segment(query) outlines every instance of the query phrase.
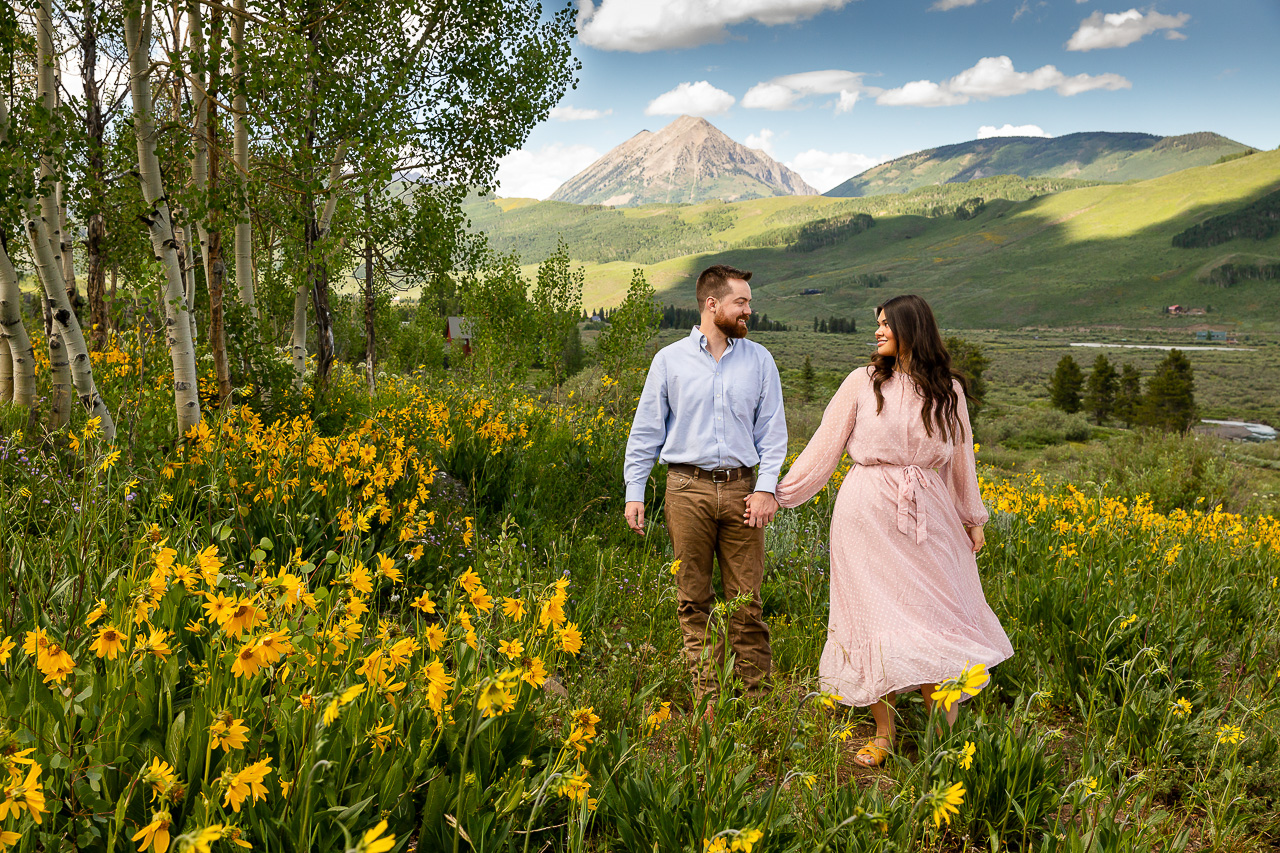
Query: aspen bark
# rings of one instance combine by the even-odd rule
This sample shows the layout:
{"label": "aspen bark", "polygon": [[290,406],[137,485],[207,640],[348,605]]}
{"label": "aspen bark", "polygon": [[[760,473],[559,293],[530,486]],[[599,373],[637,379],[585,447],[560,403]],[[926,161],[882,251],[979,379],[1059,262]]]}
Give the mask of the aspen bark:
{"label": "aspen bark", "polygon": [[53,253],[47,225],[39,216],[34,200],[26,199],[27,221],[25,226],[30,247],[52,316],[52,328],[61,340],[69,367],[72,382],[81,403],[92,417],[100,418],[102,435],[109,442],[114,442],[116,433],[113,420],[95,385],[89,353],[77,317],[71,308],[62,274]]}
{"label": "aspen bark", "polygon": [[150,53],[153,0],[143,0],[142,10],[125,15],[124,26],[130,66],[130,83],[142,192],[145,201],[151,208],[146,217],[154,253],[162,265],[165,277],[164,297],[166,316],[166,333],[174,374],[175,407],[178,429],[184,434],[201,419],[194,347],[192,341],[190,316],[182,279],[171,216],[166,197],[156,149],[157,142],[151,93],[151,62]]}
{"label": "aspen bark", "polygon": [[106,237],[105,217],[103,211],[105,184],[105,127],[97,75],[98,41],[97,7],[94,0],[85,0],[81,63],[81,75],[84,83],[85,131],[88,141],[87,164],[94,201],[91,205],[86,221],[86,296],[89,313],[90,343],[95,350],[103,350],[107,343],[109,322],[105,296],[105,269],[104,248]]}
{"label": "aspen bark", "polygon": [[233,74],[235,81],[235,93],[233,99],[234,124],[233,155],[239,184],[241,207],[234,233],[234,250],[236,285],[241,303],[248,308],[255,322],[259,317],[255,291],[252,261],[252,232],[250,220],[248,189],[249,162],[248,149],[247,101],[244,91],[245,65],[243,48],[245,0],[235,0],[231,29],[231,37],[233,44]]}
{"label": "aspen bark", "polygon": [[68,223],[67,210],[63,197],[63,191],[62,182],[57,182],[55,191],[59,219],[60,257],[68,300],[74,311],[81,301],[75,276],[74,261],[74,244]]}
{"label": "aspen bark", "polygon": [[364,200],[365,204],[367,229],[365,237],[365,294],[364,315],[366,352],[365,359],[366,382],[369,394],[373,395],[376,389],[375,370],[376,363],[375,354],[375,297],[373,273],[374,251],[372,232],[372,210],[370,193],[366,191]]}
{"label": "aspen bark", "polygon": [[[293,334],[291,340],[292,359],[296,375],[295,384],[299,384],[306,368],[307,314],[307,302],[309,298],[319,301],[316,307],[318,315],[328,312],[327,279],[323,275],[323,265],[314,261],[315,253],[320,250],[319,245],[328,234],[336,208],[338,188],[345,156],[345,144],[339,144],[335,157],[330,167],[328,186],[328,197],[320,215],[306,227],[306,250],[308,257],[307,272],[295,293]],[[328,350],[331,359],[333,346],[331,326],[325,326],[321,317],[317,316],[318,336],[328,335]],[[325,341],[320,339],[318,349],[325,352]],[[317,374],[322,376],[322,372],[318,367]]]}
{"label": "aspen bark", "polygon": [[[17,274],[9,256],[5,240],[0,237],[0,355],[8,356],[8,370],[0,373],[0,398],[19,406],[30,407],[35,399],[34,351],[21,316],[22,299]],[[8,113],[4,97],[0,95],[0,146],[8,145]]]}
{"label": "aspen bark", "polygon": [[[35,399],[34,351],[21,317],[21,296],[17,275],[3,241],[0,241],[0,357],[8,360],[8,365],[0,365],[0,400],[24,407],[30,407]],[[0,142],[4,141],[3,131],[0,131]],[[5,108],[0,103],[0,111]]]}
{"label": "aspen bark", "polygon": [[[42,272],[39,276],[47,298],[41,302],[50,362],[51,384],[50,403],[52,428],[58,429],[69,423],[73,380],[65,342],[53,315],[53,299],[48,290],[48,276]],[[36,32],[37,60],[37,97],[46,113],[47,120],[52,121],[57,104],[56,74],[57,66],[53,43],[52,0],[40,0],[37,7]],[[40,160],[39,215],[47,226],[43,230],[49,243],[51,262],[59,271],[58,278],[65,298],[65,280],[62,274],[60,218],[55,188],[56,174],[51,156],[46,153]]]}

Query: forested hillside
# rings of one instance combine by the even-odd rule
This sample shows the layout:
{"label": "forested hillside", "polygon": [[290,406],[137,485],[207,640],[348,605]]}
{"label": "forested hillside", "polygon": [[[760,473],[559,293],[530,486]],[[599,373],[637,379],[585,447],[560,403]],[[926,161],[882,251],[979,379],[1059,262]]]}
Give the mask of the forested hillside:
{"label": "forested hillside", "polygon": [[824,194],[833,197],[854,197],[908,192],[923,186],[942,183],[959,183],[999,174],[1089,179],[1113,182],[1150,179],[1193,167],[1211,164],[1225,157],[1250,151],[1247,147],[1214,133],[1196,133],[1173,137],[1162,137],[1141,133],[1089,132],[1050,138],[1028,137],[1000,137],[977,140],[920,151],[871,168]]}
{"label": "forested hillside", "polygon": [[[1246,208],[1280,189],[1280,151],[1271,151],[1132,184],[1065,184],[1006,177],[935,187],[903,195],[852,199],[771,199],[715,206],[715,216],[731,226],[705,236],[724,245],[643,267],[664,302],[678,303],[700,269],[716,260],[753,270],[756,303],[773,318],[792,323],[811,323],[814,316],[862,316],[889,293],[916,291],[932,301],[948,325],[959,327],[1016,327],[1036,324],[1187,325],[1195,320],[1163,313],[1173,303],[1207,310],[1198,321],[1239,329],[1280,329],[1280,287],[1266,275],[1280,260],[1280,234],[1259,240],[1239,235],[1219,245],[1176,249],[1173,238],[1187,229]],[[557,233],[564,233],[574,257],[587,263],[586,302],[596,306],[618,302],[638,261],[593,262],[573,230],[547,230],[525,243],[534,258]],[[613,211],[577,210],[579,226],[624,223],[629,227],[659,214],[692,226],[713,208],[701,206]],[[859,212],[870,213],[875,226],[809,252],[786,251],[798,241],[802,232]],[[535,217],[545,204],[528,204],[494,218],[501,226],[487,232],[496,246],[514,246],[520,215]],[[608,246],[611,232],[600,226],[593,238]]]}

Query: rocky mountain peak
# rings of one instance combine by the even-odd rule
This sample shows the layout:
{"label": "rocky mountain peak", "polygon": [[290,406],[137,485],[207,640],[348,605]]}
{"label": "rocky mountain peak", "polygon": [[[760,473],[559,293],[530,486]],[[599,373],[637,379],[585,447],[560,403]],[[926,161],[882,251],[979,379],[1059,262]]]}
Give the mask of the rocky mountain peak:
{"label": "rocky mountain peak", "polygon": [[736,142],[703,118],[683,115],[655,133],[642,131],[612,150],[557,189],[550,199],[575,203],[626,206],[654,203],[693,203],[716,199],[734,201],[783,195],[814,195],[818,192],[793,171],[762,152]]}

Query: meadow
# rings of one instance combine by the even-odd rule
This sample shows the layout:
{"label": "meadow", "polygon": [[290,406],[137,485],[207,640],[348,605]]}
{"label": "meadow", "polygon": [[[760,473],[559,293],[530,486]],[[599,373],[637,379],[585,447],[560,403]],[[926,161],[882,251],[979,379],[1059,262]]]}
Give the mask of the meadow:
{"label": "meadow", "polygon": [[[17,850],[693,850],[812,850],[1263,851],[1280,839],[1280,624],[1280,522],[1270,515],[1231,512],[1203,496],[1126,496],[1103,481],[1069,483],[984,462],[1000,448],[979,448],[984,495],[993,515],[980,565],[986,592],[1017,650],[948,730],[904,698],[897,753],[881,771],[856,768],[851,756],[870,732],[869,718],[818,689],[815,666],[825,637],[828,565],[824,534],[843,469],[813,504],[781,515],[768,531],[764,597],[777,663],[775,690],[758,704],[734,698],[730,666],[712,727],[690,697],[676,629],[671,554],[660,524],[636,538],[621,520],[620,460],[638,376],[607,377],[590,368],[554,392],[519,386],[477,387],[465,373],[383,378],[374,396],[344,367],[320,404],[306,390],[275,393],[268,404],[248,390],[185,437],[173,434],[162,347],[128,336],[94,357],[99,384],[121,424],[119,444],[106,446],[84,418],[49,438],[9,411],[0,453],[0,572],[7,589],[2,628],[0,845]],[[959,693],[977,674],[959,671],[948,689]],[[794,356],[776,345],[790,382]]]}
{"label": "meadow", "polygon": [[[527,263],[539,262],[563,236],[574,259],[586,266],[585,304],[590,307],[617,305],[635,268],[642,269],[664,302],[685,304],[698,271],[718,261],[753,271],[755,301],[770,317],[805,326],[813,316],[868,315],[885,293],[919,292],[955,327],[1010,330],[1104,324],[1114,328],[1150,328],[1173,334],[1193,323],[1245,333],[1280,331],[1280,292],[1273,281],[1242,281],[1224,288],[1210,281],[1213,271],[1227,263],[1280,263],[1280,233],[1263,239],[1240,237],[1216,246],[1178,248],[1171,243],[1176,235],[1210,217],[1239,209],[1280,188],[1280,151],[1269,151],[1142,181],[1104,184],[1058,179],[1003,176],[866,198],[782,197],[724,204],[658,205],[621,209],[504,199],[469,204],[465,212],[496,248],[519,251]],[[876,227],[814,251],[789,251],[801,227],[857,213],[874,216]],[[1162,312],[1175,303],[1208,311],[1202,318],[1172,317]],[[955,208],[973,197],[986,202],[974,215],[958,219]],[[861,286],[859,276],[885,276],[882,289]]]}

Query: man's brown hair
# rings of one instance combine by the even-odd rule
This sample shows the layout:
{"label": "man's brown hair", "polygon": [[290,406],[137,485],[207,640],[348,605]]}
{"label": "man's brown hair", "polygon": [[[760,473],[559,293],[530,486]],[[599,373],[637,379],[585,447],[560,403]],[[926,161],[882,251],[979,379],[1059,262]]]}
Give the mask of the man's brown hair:
{"label": "man's brown hair", "polygon": [[696,295],[700,312],[703,308],[708,298],[722,299],[729,289],[729,280],[738,279],[749,282],[752,276],[751,272],[738,269],[727,265],[718,264],[705,269],[698,277],[696,287]]}

